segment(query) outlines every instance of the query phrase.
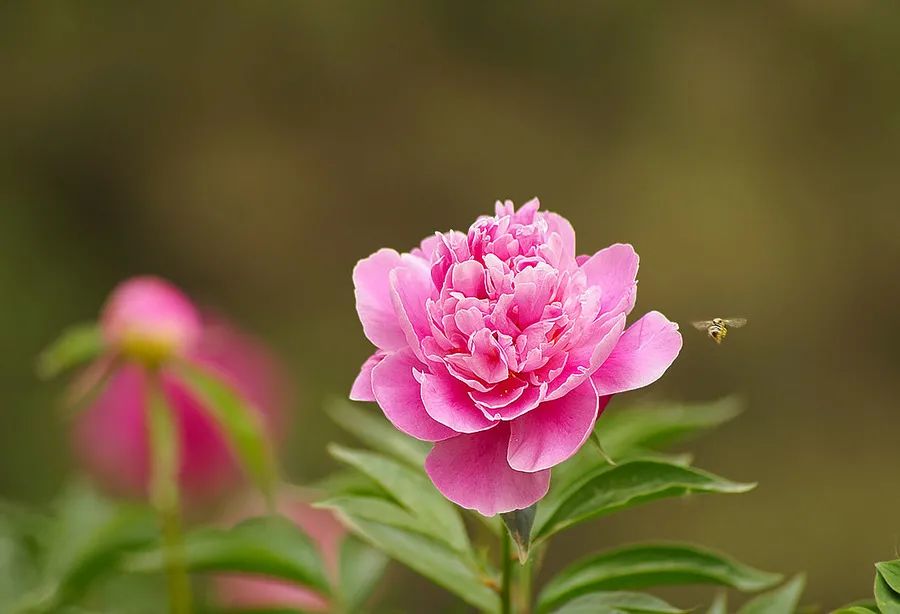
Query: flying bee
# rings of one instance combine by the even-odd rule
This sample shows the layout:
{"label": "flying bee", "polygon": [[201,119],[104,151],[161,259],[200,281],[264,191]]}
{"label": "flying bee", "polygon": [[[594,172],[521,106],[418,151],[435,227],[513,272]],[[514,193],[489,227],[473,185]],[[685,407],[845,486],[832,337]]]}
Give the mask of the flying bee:
{"label": "flying bee", "polygon": [[694,327],[701,331],[705,330],[710,338],[720,345],[727,335],[729,328],[739,328],[744,326],[747,322],[746,318],[715,318],[711,320],[693,322]]}

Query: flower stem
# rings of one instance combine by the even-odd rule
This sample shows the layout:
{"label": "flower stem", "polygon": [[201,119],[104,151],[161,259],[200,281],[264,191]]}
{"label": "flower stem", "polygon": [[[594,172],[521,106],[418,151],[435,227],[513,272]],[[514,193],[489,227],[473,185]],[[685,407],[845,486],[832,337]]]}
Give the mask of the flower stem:
{"label": "flower stem", "polygon": [[518,589],[518,601],[520,614],[530,614],[531,610],[533,564],[533,559],[529,558],[521,568],[520,573],[520,579]]}
{"label": "flower stem", "polygon": [[166,571],[171,614],[192,614],[192,601],[190,581],[185,564],[178,480],[178,470],[180,463],[179,439],[171,409],[166,403],[158,373],[153,371],[148,373],[149,381],[147,404],[147,419],[151,458],[151,472],[149,494],[151,503],[156,510],[160,520],[166,563]]}
{"label": "flower stem", "polygon": [[501,570],[502,570],[500,599],[501,599],[501,614],[511,614],[512,610],[511,603],[511,589],[513,569],[511,546],[511,540],[508,532],[504,526],[502,531],[500,555],[501,557]]}

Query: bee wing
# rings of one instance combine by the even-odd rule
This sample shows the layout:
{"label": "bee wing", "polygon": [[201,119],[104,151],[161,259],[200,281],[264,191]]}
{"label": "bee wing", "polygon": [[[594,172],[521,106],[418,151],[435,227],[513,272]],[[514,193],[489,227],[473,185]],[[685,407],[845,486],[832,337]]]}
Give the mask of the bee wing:
{"label": "bee wing", "polygon": [[733,328],[738,328],[742,327],[747,324],[747,318],[730,318],[725,320],[727,326]]}
{"label": "bee wing", "polygon": [[705,330],[714,323],[710,320],[705,321],[696,321],[691,323],[696,329],[701,330]]}

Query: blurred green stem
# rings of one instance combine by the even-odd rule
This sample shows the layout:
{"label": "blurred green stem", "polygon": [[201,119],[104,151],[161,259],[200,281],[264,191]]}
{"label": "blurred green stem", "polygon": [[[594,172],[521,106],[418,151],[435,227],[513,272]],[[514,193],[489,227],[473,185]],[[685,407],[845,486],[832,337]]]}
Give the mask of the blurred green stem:
{"label": "blurred green stem", "polygon": [[500,595],[501,603],[501,614],[511,614],[511,588],[513,571],[511,545],[511,539],[508,530],[504,527],[501,534],[501,546],[500,550],[502,575],[501,580],[501,591]]}
{"label": "blurred green stem", "polygon": [[170,611],[174,614],[189,614],[193,611],[190,580],[185,566],[178,479],[178,470],[180,463],[179,439],[172,412],[165,400],[158,372],[148,372],[149,380],[147,407],[147,419],[151,457],[150,499],[159,516],[166,559]]}

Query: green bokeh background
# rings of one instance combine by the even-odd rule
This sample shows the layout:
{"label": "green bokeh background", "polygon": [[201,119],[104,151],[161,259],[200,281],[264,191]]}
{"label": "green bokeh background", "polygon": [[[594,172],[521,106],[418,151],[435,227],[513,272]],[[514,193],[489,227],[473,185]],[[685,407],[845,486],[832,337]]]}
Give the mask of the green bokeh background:
{"label": "green bokeh background", "polygon": [[[739,420],[694,446],[698,464],[734,479],[761,482],[751,495],[668,502],[596,523],[559,539],[548,560],[550,570],[594,547],[646,538],[693,539],[763,568],[809,572],[807,599],[830,607],[870,592],[874,561],[892,558],[900,533],[900,335],[897,318],[900,295],[900,3],[846,0],[790,0],[752,3],[574,2],[162,2],[141,7],[121,2],[3,2],[0,12],[0,496],[46,502],[74,470],[53,401],[60,390],[37,383],[32,358],[64,325],[94,317],[108,290],[126,275],[149,272],[164,275],[266,339],[285,359],[301,391],[284,461],[298,482],[320,476],[330,468],[323,443],[340,435],[319,410],[324,397],[345,394],[369,348],[355,317],[350,272],[355,261],[384,245],[407,249],[436,229],[463,228],[501,197],[522,201],[536,195],[575,224],[581,253],[617,241],[633,242],[643,259],[637,313],[657,308],[684,325],[685,345],[679,361],[653,389],[617,398],[608,410],[646,398],[700,400],[735,392],[747,398],[748,410]],[[412,611],[450,600],[410,574],[394,571],[385,600]],[[692,318],[745,315],[751,323],[718,348],[687,326]]]}

